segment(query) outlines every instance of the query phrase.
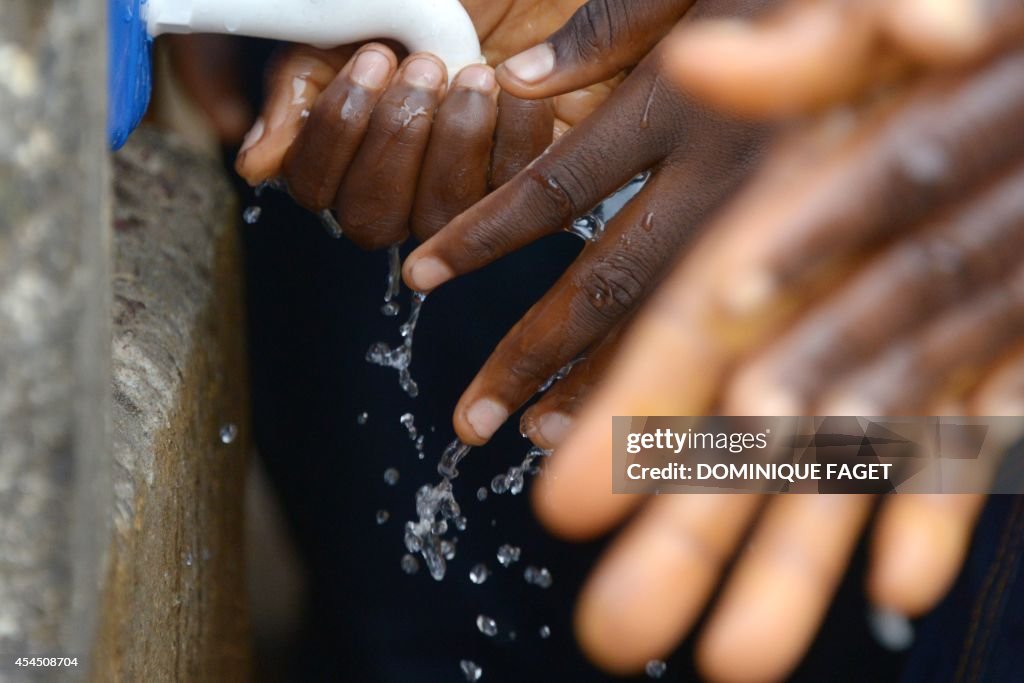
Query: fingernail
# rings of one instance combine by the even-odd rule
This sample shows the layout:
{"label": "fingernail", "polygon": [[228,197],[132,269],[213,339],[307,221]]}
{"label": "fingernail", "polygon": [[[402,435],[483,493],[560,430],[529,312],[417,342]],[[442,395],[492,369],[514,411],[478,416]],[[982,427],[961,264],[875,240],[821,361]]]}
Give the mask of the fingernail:
{"label": "fingernail", "polygon": [[546,413],[539,417],[536,423],[538,432],[540,436],[549,448],[554,448],[560,445],[565,439],[572,427],[573,421],[572,417],[562,412],[555,411]]}
{"label": "fingernail", "polygon": [[429,291],[454,277],[454,272],[444,263],[439,259],[427,256],[414,262],[410,271],[411,286],[418,291]]}
{"label": "fingernail", "polygon": [[244,153],[258,143],[262,138],[265,132],[265,124],[264,119],[260,116],[256,121],[245,137],[238,154]]}
{"label": "fingernail", "polygon": [[508,411],[499,403],[489,398],[485,398],[478,401],[471,406],[466,413],[466,419],[477,435],[482,439],[489,439],[507,419],[509,415]]}
{"label": "fingernail", "polygon": [[362,86],[375,89],[383,87],[389,73],[391,64],[385,55],[373,49],[364,51],[358,55],[351,71],[351,79]]}
{"label": "fingernail", "polygon": [[548,43],[541,43],[505,61],[503,65],[511,74],[521,81],[532,84],[544,79],[552,73],[555,65],[555,54],[553,48]]}
{"label": "fingernail", "polygon": [[455,80],[455,84],[466,88],[487,92],[492,90],[496,87],[496,83],[492,69],[483,65],[472,65],[462,70],[457,76]]}
{"label": "fingernail", "polygon": [[443,73],[441,68],[436,62],[431,59],[425,58],[417,58],[408,63],[405,68],[403,76],[405,81],[412,85],[429,88],[435,88],[440,85],[443,77]]}

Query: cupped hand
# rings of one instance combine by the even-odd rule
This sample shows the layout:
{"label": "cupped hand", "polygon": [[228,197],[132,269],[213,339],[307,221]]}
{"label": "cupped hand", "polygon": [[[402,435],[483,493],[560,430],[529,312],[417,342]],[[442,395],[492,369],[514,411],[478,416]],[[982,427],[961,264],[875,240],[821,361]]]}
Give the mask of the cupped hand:
{"label": "cupped hand", "polygon": [[[589,538],[621,522],[643,499],[612,495],[612,415],[1006,414],[1021,404],[1024,350],[1024,140],[1015,132],[1024,111],[1024,51],[984,56],[959,68],[921,74],[863,100],[857,109],[841,106],[773,150],[746,188],[712,224],[636,320],[597,391],[588,400],[535,487],[535,505],[546,524],[566,537]],[[786,496],[767,502],[755,496],[668,496],[652,498],[615,542],[581,594],[576,623],[583,646],[606,668],[634,672],[648,659],[664,656],[697,622],[730,561],[735,563],[696,647],[699,666],[714,681],[780,680],[793,670],[815,635],[874,502],[860,496]],[[873,534],[868,593],[877,605],[911,616],[925,612],[945,594],[960,567],[982,499],[976,495],[898,496],[883,502]],[[719,67],[710,55],[699,55],[710,71]],[[671,39],[686,44],[686,31]],[[780,83],[793,74],[775,73]]]}
{"label": "cupped hand", "polygon": [[[453,417],[456,431],[466,443],[481,444],[554,373],[581,354],[594,352],[596,357],[579,364],[570,376],[586,376],[600,362],[596,347],[625,322],[688,245],[702,225],[751,170],[767,137],[766,129],[713,113],[664,80],[661,49],[657,49],[637,65],[601,108],[558,140],[547,152],[510,181],[450,223],[407,258],[403,274],[409,287],[428,291],[454,277],[475,270],[535,240],[564,229],[639,173],[651,174],[642,190],[587,244],[578,259],[503,340],[462,397]],[[692,2],[589,2],[541,48],[553,55],[583,55],[584,60],[555,60],[551,81],[516,90],[508,75],[522,54],[498,69],[502,84],[518,94],[544,97],[612,75],[638,53],[656,42],[672,25],[664,20],[684,14]],[[761,3],[711,2],[698,2],[687,17],[745,10]],[[558,415],[544,423],[527,423],[524,428],[544,443],[542,432],[559,432]],[[595,70],[592,64],[607,52],[611,66]],[[579,52],[579,42],[602,48],[590,55]]]}
{"label": "cupped hand", "polygon": [[[268,70],[267,94],[261,116],[244,141],[235,167],[251,185],[279,177],[300,204],[316,212],[334,209],[341,230],[363,248],[376,248],[404,241],[409,229],[423,240],[532,161],[559,134],[581,120],[607,96],[615,82],[597,83],[551,102],[524,101],[499,92],[492,71],[486,66],[470,66],[458,74],[446,74],[440,62],[429,54],[412,55],[401,61],[388,45],[375,43],[324,50],[297,45],[281,50]],[[465,5],[478,29],[487,61],[498,61],[537,40],[562,22],[583,0],[544,2],[521,0],[488,1],[466,0]]]}

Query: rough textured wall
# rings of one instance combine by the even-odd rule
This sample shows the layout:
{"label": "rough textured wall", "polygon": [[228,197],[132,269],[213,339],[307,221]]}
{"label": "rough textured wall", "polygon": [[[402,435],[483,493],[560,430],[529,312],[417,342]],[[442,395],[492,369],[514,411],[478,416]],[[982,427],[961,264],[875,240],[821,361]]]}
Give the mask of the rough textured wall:
{"label": "rough textured wall", "polygon": [[242,510],[248,436],[242,313],[235,199],[219,165],[192,152],[172,139],[142,128],[114,158],[115,184],[113,310],[114,537],[95,677],[96,681],[227,681],[247,679],[248,646],[242,554]]}
{"label": "rough textured wall", "polygon": [[13,668],[11,656],[26,654],[86,654],[94,629],[97,590],[108,538],[109,462],[104,419],[108,394],[108,170],[104,139],[106,15],[95,0],[4,0],[0,25],[0,680],[23,680],[25,671]]}

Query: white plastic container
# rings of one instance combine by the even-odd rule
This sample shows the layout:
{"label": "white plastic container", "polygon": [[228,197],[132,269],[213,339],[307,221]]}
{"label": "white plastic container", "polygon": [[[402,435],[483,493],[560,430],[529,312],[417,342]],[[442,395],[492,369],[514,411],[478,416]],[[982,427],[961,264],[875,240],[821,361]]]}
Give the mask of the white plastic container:
{"label": "white plastic container", "polygon": [[452,79],[466,65],[484,62],[475,28],[459,0],[149,0],[141,5],[150,37],[166,33],[226,33],[304,43],[325,48],[377,38],[388,38],[398,41],[411,52],[431,52],[443,60]]}

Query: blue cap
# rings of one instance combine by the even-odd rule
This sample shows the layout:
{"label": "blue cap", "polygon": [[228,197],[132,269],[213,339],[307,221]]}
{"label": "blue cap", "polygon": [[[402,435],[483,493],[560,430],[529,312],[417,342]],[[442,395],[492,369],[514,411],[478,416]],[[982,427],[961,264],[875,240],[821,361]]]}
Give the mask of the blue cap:
{"label": "blue cap", "polygon": [[145,0],[108,0],[108,142],[111,149],[116,150],[123,146],[131,132],[138,126],[148,106],[152,89],[152,64],[151,53],[152,39],[148,34],[141,12],[141,6]]}

